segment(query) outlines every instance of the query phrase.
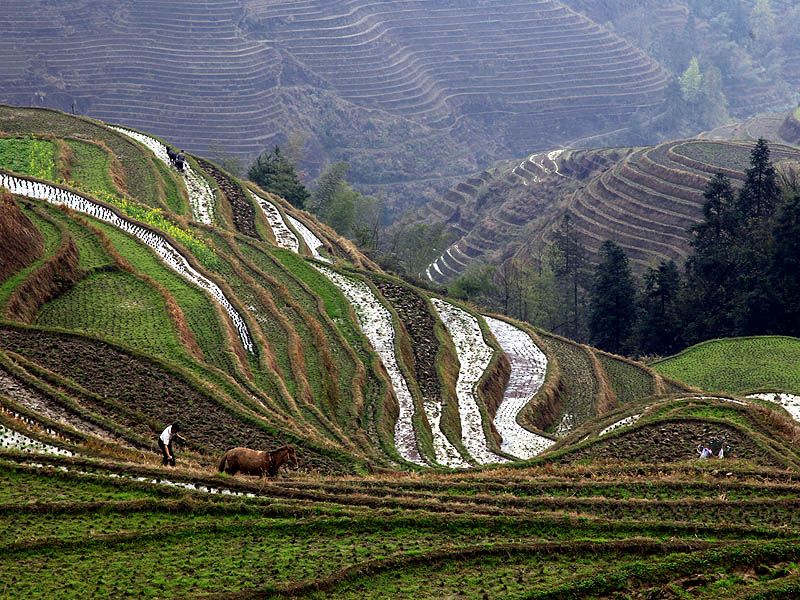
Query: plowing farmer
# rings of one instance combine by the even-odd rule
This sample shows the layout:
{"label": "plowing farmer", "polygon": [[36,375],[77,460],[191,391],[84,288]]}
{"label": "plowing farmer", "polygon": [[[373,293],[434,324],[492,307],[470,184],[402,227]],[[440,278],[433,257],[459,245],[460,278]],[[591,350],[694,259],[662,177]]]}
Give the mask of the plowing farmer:
{"label": "plowing farmer", "polygon": [[174,467],[176,463],[172,446],[172,440],[176,437],[184,442],[188,441],[184,437],[179,434],[180,426],[178,422],[174,422],[165,428],[158,440],[159,447],[162,453],[162,464],[165,466],[169,464]]}

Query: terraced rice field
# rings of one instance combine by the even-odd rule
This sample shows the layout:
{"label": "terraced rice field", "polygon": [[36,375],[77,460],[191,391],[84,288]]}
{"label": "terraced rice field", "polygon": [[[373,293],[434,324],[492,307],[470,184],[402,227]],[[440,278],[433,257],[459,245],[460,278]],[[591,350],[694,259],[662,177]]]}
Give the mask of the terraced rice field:
{"label": "terraced rice field", "polygon": [[369,340],[372,346],[379,355],[389,375],[398,403],[399,411],[394,430],[395,445],[403,458],[410,462],[421,465],[426,464],[419,451],[413,424],[415,408],[413,399],[406,380],[395,355],[394,326],[391,314],[380,302],[368,286],[362,281],[345,277],[324,266],[315,266],[319,271],[334,283],[353,306],[361,329]]}
{"label": "terraced rice field", "polygon": [[[551,244],[563,216],[568,213],[590,261],[598,261],[600,247],[605,240],[613,240],[625,250],[634,272],[642,272],[649,266],[662,260],[672,260],[681,265],[689,254],[690,227],[701,220],[704,188],[715,172],[723,172],[737,187],[744,179],[754,142],[710,139],[691,139],[667,142],[654,147],[595,150],[568,149],[537,152],[492,173],[485,172],[465,179],[419,211],[420,222],[445,223],[454,240],[421,276],[440,284],[456,279],[472,264],[488,263],[502,268],[513,248],[515,258],[524,262],[534,259],[537,248]],[[770,143],[771,158],[776,165],[800,162],[800,149],[780,143]]]}
{"label": "terraced rice field", "polygon": [[551,445],[554,441],[529,431],[517,423],[517,416],[539,391],[544,383],[547,365],[547,357],[526,332],[500,319],[485,317],[487,324],[503,350],[508,355],[511,362],[511,372],[502,404],[498,407],[494,422],[503,440],[501,448],[506,452],[520,458],[531,458]]}
{"label": "terraced rice field", "polygon": [[[191,165],[187,161],[183,168],[182,174],[188,193],[192,210],[192,215],[195,220],[205,224],[210,224],[213,220],[215,200],[214,194],[208,182],[198,173],[192,169]],[[135,131],[119,127],[112,128],[136,140],[150,149],[159,161],[169,168],[175,169],[168,155],[166,146],[157,139]]]}
{"label": "terraced rice field", "polygon": [[[622,125],[631,114],[660,106],[668,74],[655,62],[615,34],[554,0],[519,0],[499,6],[471,0],[460,6],[433,6],[399,1],[306,2],[284,1],[266,5],[258,0],[226,0],[221,2],[147,1],[134,10],[11,0],[1,30],[6,61],[0,67],[4,87],[0,102],[21,105],[35,104],[84,115],[153,134],[195,154],[211,156],[222,149],[246,163],[299,130],[320,141],[306,167],[316,170],[329,161],[348,160],[357,183],[388,192],[394,214],[400,215],[400,196],[431,197],[458,177],[500,157],[525,153]],[[411,194],[413,182],[423,182],[425,194]],[[590,115],[604,114],[602,125]]]}
{"label": "terraced rice field", "polygon": [[504,463],[507,459],[493,452],[487,441],[480,401],[476,391],[479,381],[489,366],[495,351],[486,344],[477,318],[461,308],[438,298],[431,299],[440,317],[446,325],[455,345],[460,365],[456,390],[458,397],[462,436],[462,442],[476,461],[481,464]]}
{"label": "terraced rice field", "polygon": [[[29,165],[0,155],[0,231],[37,238],[34,245],[0,237],[1,258],[12,257],[0,283],[0,510],[0,589],[4,598],[254,598],[303,597],[470,598],[564,598],[653,597],[666,587],[696,597],[793,598],[798,587],[798,390],[792,375],[797,351],[791,338],[756,338],[704,344],[649,367],[507,320],[489,316],[390,276],[312,217],[207,163],[197,162],[217,200],[213,222],[187,221],[192,191],[148,150],[117,131],[76,118],[81,131],[99,131],[100,140],[53,137],[52,150],[23,134],[18,139],[57,172],[20,173]],[[220,474],[219,459],[232,445],[271,450],[289,443],[296,449],[300,469],[279,471],[275,478]],[[177,467],[161,467],[156,436],[178,419],[188,440],[176,443]],[[566,178],[585,158],[566,152],[538,158],[545,177]],[[126,174],[141,167],[159,183],[147,207],[134,201]],[[726,439],[726,458],[699,461],[696,448],[717,436]],[[52,182],[66,166],[80,180],[69,186]]]}
{"label": "terraced rice field", "polygon": [[800,349],[800,342],[795,338],[769,337],[756,337],[708,341],[691,347],[677,355],[653,363],[652,367],[659,372],[709,391],[738,394],[762,388],[780,389],[790,393],[800,393],[800,375],[796,358]]}
{"label": "terraced rice field", "polygon": [[254,348],[245,322],[217,285],[193,268],[184,256],[164,238],[155,233],[119,216],[112,210],[70,191],[54,186],[2,174],[0,183],[13,193],[43,200],[53,204],[67,206],[72,209],[93,216],[135,236],[147,245],[153,248],[167,265],[187,280],[210,293],[229,315],[233,321],[243,345],[248,351],[253,352]]}
{"label": "terraced rice field", "polygon": [[[445,594],[468,598],[589,598],[601,593],[644,593],[676,585],[698,598],[712,598],[723,585],[727,593],[793,593],[796,577],[796,485],[779,471],[764,471],[758,483],[751,472],[731,462],[725,474],[695,464],[666,469],[582,467],[495,471],[477,477],[371,478],[360,481],[296,477],[265,485],[236,478],[227,480],[194,472],[189,477],[152,468],[131,468],[74,458],[42,458],[35,467],[22,457],[0,462],[0,510],[18,515],[0,538],[4,553],[2,572],[14,599],[36,591],[46,597],[105,597],[133,593],[143,597],[227,595],[274,597],[364,597],[440,598]],[[16,491],[23,485],[40,499],[34,510]],[[183,481],[198,489],[214,488],[218,493],[177,488]],[[237,572],[255,560],[267,566]],[[101,572],[91,568],[98,559],[105,566]],[[59,578],[45,576],[57,569]]]}

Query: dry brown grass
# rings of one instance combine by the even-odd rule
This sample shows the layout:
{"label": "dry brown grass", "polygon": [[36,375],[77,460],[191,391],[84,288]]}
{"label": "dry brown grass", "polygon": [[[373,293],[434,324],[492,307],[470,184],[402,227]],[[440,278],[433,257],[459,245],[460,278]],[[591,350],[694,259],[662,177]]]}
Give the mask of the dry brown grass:
{"label": "dry brown grass", "polygon": [[57,138],[53,140],[55,147],[55,160],[56,170],[59,178],[68,181],[72,179],[72,167],[75,163],[75,158],[74,151],[63,139]]}
{"label": "dry brown grass", "polygon": [[[77,246],[72,237],[61,224],[50,220],[61,232],[61,243],[56,252],[14,289],[6,304],[4,314],[7,318],[25,323],[31,323],[42,305],[68,290],[88,273],[78,267],[79,254]],[[41,218],[48,219],[42,210],[34,209]]]}
{"label": "dry brown grass", "polygon": [[510,377],[511,369],[511,365],[507,355],[497,348],[497,358],[490,365],[486,375],[479,386],[479,392],[485,403],[490,418],[494,419],[498,408],[504,399],[504,394],[506,386]]}
{"label": "dry brown grass", "polygon": [[610,412],[618,407],[617,399],[608,376],[593,349],[584,345],[583,347],[589,354],[595,376],[598,383],[598,390],[596,404],[597,406],[596,415],[601,416]]}
{"label": "dry brown grass", "polygon": [[42,235],[32,222],[22,213],[11,194],[4,190],[0,190],[0,257],[0,282],[4,281],[12,274],[38,260],[44,253],[44,239]]}
{"label": "dry brown grass", "polygon": [[[225,192],[221,188],[218,183],[216,186],[215,192],[217,196],[216,211],[216,215],[225,227],[231,229],[235,229],[233,207]],[[206,168],[202,169],[207,172]]]}
{"label": "dry brown grass", "polygon": [[[445,432],[452,432],[455,439],[460,441],[462,436],[460,416],[458,405],[458,398],[455,391],[460,369],[460,364],[455,347],[446,328],[440,319],[436,319],[435,334],[439,343],[436,359],[437,373],[441,382],[440,392],[442,399],[442,415],[441,424]],[[430,313],[436,314],[429,300],[426,304]]]}

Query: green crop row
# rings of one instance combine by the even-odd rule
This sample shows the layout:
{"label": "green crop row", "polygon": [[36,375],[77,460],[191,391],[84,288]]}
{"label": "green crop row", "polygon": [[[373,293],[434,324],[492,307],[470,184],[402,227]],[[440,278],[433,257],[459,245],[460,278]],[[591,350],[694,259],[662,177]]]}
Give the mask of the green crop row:
{"label": "green crop row", "polygon": [[706,142],[686,142],[672,147],[672,151],[703,163],[724,168],[743,173],[750,165],[750,158],[751,148],[737,144]]}
{"label": "green crop row", "polygon": [[30,135],[24,138],[0,138],[0,167],[13,171],[22,175],[26,175],[42,179],[54,180],[57,176],[55,165],[55,145],[50,141],[38,139]]}
{"label": "green crop row", "polygon": [[[179,226],[159,209],[145,206],[118,195],[110,175],[110,159],[106,153],[93,145],[75,140],[67,141],[75,156],[71,181],[64,181],[59,178],[55,164],[55,148],[53,143],[32,137],[26,138],[0,138],[0,166],[22,174],[70,186],[120,209],[126,215],[143,222],[169,235],[188,249],[204,266],[214,269],[218,264],[213,249],[189,231]],[[170,208],[180,213],[185,203],[172,176],[165,171],[164,179],[167,190],[167,198]]]}
{"label": "green crop row", "polygon": [[[607,596],[614,592],[629,590],[631,586],[642,587],[646,585],[661,584],[693,575],[712,575],[720,570],[727,572],[738,568],[764,564],[773,564],[784,561],[795,562],[800,558],[800,546],[795,542],[778,542],[755,545],[745,544],[687,554],[671,555],[660,561],[638,562],[632,565],[600,572],[591,577],[568,582],[546,591],[530,593],[524,597],[533,600],[565,600],[575,598]],[[731,597],[724,594],[724,590],[716,590],[716,597]]]}
{"label": "green crop row", "polygon": [[[300,259],[293,261],[290,254],[284,255],[298,271],[292,272],[274,256],[249,243],[239,243],[237,247],[247,262],[248,273],[260,284],[271,291],[276,303],[284,303],[283,313],[291,322],[303,341],[307,359],[313,365],[322,358],[320,381],[322,386],[325,409],[339,425],[347,430],[352,430],[360,417],[359,411],[363,404],[364,390],[376,389],[374,374],[367,369],[366,388],[362,382],[364,370],[355,351],[343,334],[342,326],[349,325],[343,322],[338,328],[327,311],[327,307],[315,291],[328,290],[326,283],[316,270],[311,269]],[[315,290],[294,273],[298,273],[321,278],[310,281],[319,283],[321,287]],[[324,336],[325,345],[324,356],[317,340],[318,335]],[[335,296],[331,293],[331,298],[336,302]],[[307,355],[314,351],[313,358]],[[357,340],[355,331],[352,337]],[[365,441],[366,448],[371,446]]]}
{"label": "green crop row", "polygon": [[15,135],[46,134],[58,137],[72,137],[79,135],[92,140],[105,143],[119,160],[123,168],[126,190],[132,197],[146,204],[156,206],[160,204],[155,172],[151,161],[142,147],[125,136],[107,128],[104,124],[85,117],[79,117],[44,108],[0,107],[0,131]]}
{"label": "green crop row", "polygon": [[[311,599],[335,598],[343,600],[358,600],[366,597],[384,600],[403,599],[412,600],[452,598],[467,600],[482,600],[486,598],[520,599],[532,591],[549,589],[571,578],[592,576],[598,568],[622,567],[634,563],[635,555],[610,554],[606,555],[582,556],[508,551],[504,553],[491,553],[491,547],[486,547],[486,555],[463,556],[466,552],[452,551],[452,556],[420,561],[409,560],[407,564],[371,573],[351,575],[333,589],[302,595]],[[267,598],[280,597],[276,595]]]}
{"label": "green crop row", "polygon": [[595,415],[597,410],[597,402],[598,384],[590,358],[585,349],[578,344],[553,336],[543,334],[544,341],[555,355],[566,384],[566,391],[564,392],[561,416],[564,420],[563,424],[571,429],[579,425]]}
{"label": "green crop row", "polygon": [[88,271],[107,267],[115,263],[109,255],[97,235],[88,227],[76,220],[67,216],[57,209],[46,203],[36,203],[50,218],[64,225],[76,243],[79,253],[78,267]]}
{"label": "green crop row", "polygon": [[70,166],[71,178],[90,190],[101,190],[107,193],[118,193],[111,176],[110,170],[111,166],[111,160],[107,152],[97,145],[73,139],[64,140],[73,152],[74,160]]}
{"label": "green crop row", "polygon": [[[290,305],[283,305],[281,310],[269,306],[269,286],[258,290],[259,280],[246,281],[247,277],[258,273],[247,273],[242,264],[232,257],[226,255],[225,264],[227,268],[219,272],[240,300],[247,305],[269,340],[282,371],[281,376],[290,393],[295,395],[302,417],[328,437],[338,439],[341,434],[335,431],[326,415],[330,410],[328,395],[323,387],[326,378],[321,362],[320,351],[315,345],[309,325]],[[231,249],[221,236],[211,233],[210,235],[220,247]],[[236,261],[239,271],[228,265],[228,261]],[[304,366],[297,361],[301,355],[305,360]],[[300,345],[303,351],[300,356]]]}
{"label": "green crop row", "polygon": [[75,330],[106,338],[148,353],[152,353],[168,360],[185,352],[166,310],[164,299],[148,284],[130,273],[123,271],[105,271],[90,274],[65,293],[43,306],[36,317],[35,323],[41,326]]}
{"label": "green crop row", "polygon": [[171,212],[181,215],[192,213],[187,199],[182,191],[182,185],[178,183],[175,176],[166,166],[162,161],[155,159],[153,161],[158,171],[165,186],[166,205]]}
{"label": "green crop row", "polygon": [[177,225],[158,208],[150,208],[117,195],[99,190],[88,190],[89,194],[109,204],[118,208],[125,214],[137,220],[145,223],[167,234],[188,249],[198,260],[201,264],[213,270],[219,266],[219,261],[212,247],[197,237],[190,231]]}
{"label": "green crop row", "polygon": [[[226,335],[213,301],[199,288],[193,285],[169,268],[143,244],[114,227],[95,220],[94,225],[103,231],[121,255],[131,262],[135,268],[161,285],[168,291],[181,308],[188,325],[204,354],[204,361],[229,373],[234,373],[235,360],[227,350],[224,342]],[[172,360],[185,363],[185,351],[171,356]]]}
{"label": "green crop row", "polygon": [[[388,383],[383,379],[378,377],[375,372],[379,359],[364,335],[358,327],[350,304],[338,289],[323,275],[295,253],[275,248],[271,250],[272,255],[282,263],[287,273],[301,282],[313,294],[314,302],[318,298],[321,302],[328,317],[338,329],[338,333],[347,343],[366,368],[366,380],[363,387],[364,409],[360,417],[374,447],[381,447],[387,455],[393,456],[397,455],[391,435],[391,427],[387,431],[384,421],[386,417],[382,400],[387,392]],[[254,249],[249,251],[245,248],[248,257],[252,256],[257,259]]]}
{"label": "green crop row", "polygon": [[652,363],[652,368],[662,374],[711,392],[738,394],[756,389],[767,388],[800,395],[800,363],[797,359],[800,354],[800,339],[775,336],[713,340],[693,346],[674,356]]}
{"label": "green crop row", "polygon": [[656,393],[654,378],[642,368],[626,361],[601,352],[595,352],[602,366],[609,379],[618,403],[624,404],[650,396]]}
{"label": "green crop row", "polygon": [[[261,296],[257,293],[255,288],[242,279],[231,264],[235,259],[228,254],[229,246],[223,236],[211,230],[203,230],[204,234],[214,243],[215,247],[226,253],[225,260],[220,260],[215,273],[229,285],[238,299],[248,307],[253,318],[267,338],[280,370],[277,374],[282,380],[290,395],[295,396],[297,391],[297,382],[293,375],[291,360],[289,356],[289,332],[285,330],[279,318],[269,310]],[[261,387],[273,395],[278,395],[278,389],[274,381],[269,381],[276,376],[265,372],[261,365],[255,365],[255,375]]]}
{"label": "green crop row", "polygon": [[[0,468],[0,504],[23,504],[33,502],[127,500],[152,497],[154,492],[149,492],[96,481],[77,481],[73,478],[61,478],[56,472],[44,473],[36,473],[2,464]],[[3,534],[7,537],[15,531],[19,535],[23,530],[27,531],[25,524],[15,520],[14,522],[8,522]],[[28,519],[35,522],[42,518]]]}

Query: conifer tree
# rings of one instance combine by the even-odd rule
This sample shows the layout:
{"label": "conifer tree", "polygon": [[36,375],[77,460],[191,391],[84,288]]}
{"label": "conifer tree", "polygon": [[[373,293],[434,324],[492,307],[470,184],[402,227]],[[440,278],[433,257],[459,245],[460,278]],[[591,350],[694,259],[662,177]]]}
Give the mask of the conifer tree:
{"label": "conifer tree", "polygon": [[734,195],[729,179],[721,173],[717,173],[708,184],[704,192],[703,220],[691,228],[693,254],[688,257],[685,265],[687,284],[683,300],[683,311],[687,324],[687,342],[692,343],[712,337],[733,335],[733,322],[734,298],[737,262],[732,251],[737,232],[737,222],[735,216]]}
{"label": "conifer tree", "polygon": [[639,313],[636,330],[637,348],[639,353],[647,355],[667,355],[675,353],[683,346],[682,337],[682,325],[678,304],[681,282],[680,271],[673,260],[661,262],[657,268],[649,267],[644,276],[644,284],[639,300]]}
{"label": "conifer tree", "polygon": [[770,160],[770,151],[766,141],[761,137],[751,153],[751,166],[746,172],[746,180],[738,195],[736,216],[737,220],[737,233],[730,252],[737,264],[735,288],[737,297],[735,309],[735,335],[751,335],[770,332],[774,326],[771,306],[774,301],[772,288],[766,275],[769,262],[769,250],[772,240],[773,217],[781,195],[776,172]]}
{"label": "conifer tree", "polygon": [[776,331],[785,335],[800,336],[800,195],[794,195],[780,207],[773,232],[774,242],[770,258],[769,279],[777,301],[777,309],[772,315],[776,322]]}
{"label": "conifer tree", "polygon": [[571,217],[568,213],[563,218],[559,227],[555,234],[555,239],[551,256],[551,263],[555,277],[559,283],[566,308],[564,322],[564,328],[566,336],[575,339],[580,339],[584,329],[581,325],[582,321],[583,293],[586,288],[590,279],[586,251],[580,243]]}
{"label": "conifer tree", "polygon": [[746,170],[746,180],[738,196],[737,209],[739,213],[738,217],[749,230],[761,227],[773,215],[781,194],[777,179],[776,171],[770,160],[770,151],[765,138],[759,138],[751,154],[751,167]]}
{"label": "conifer tree", "polygon": [[611,240],[606,240],[601,247],[601,261],[596,270],[591,292],[589,325],[590,343],[604,350],[614,353],[621,354],[628,349],[635,319],[635,288],[633,278],[627,257],[621,247]]}

